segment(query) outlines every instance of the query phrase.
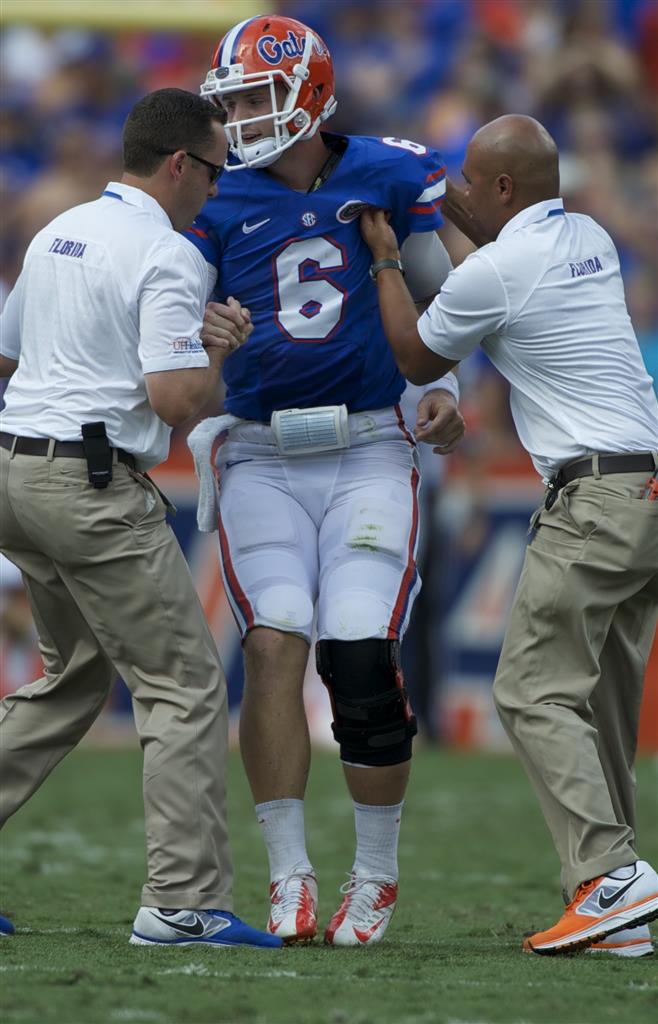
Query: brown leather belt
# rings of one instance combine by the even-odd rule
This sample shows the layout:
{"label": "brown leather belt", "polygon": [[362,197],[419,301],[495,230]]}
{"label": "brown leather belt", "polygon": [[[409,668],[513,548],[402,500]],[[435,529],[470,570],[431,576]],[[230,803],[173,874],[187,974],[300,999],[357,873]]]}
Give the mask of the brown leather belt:
{"label": "brown leather belt", "polygon": [[[652,472],[654,468],[654,459],[650,453],[629,453],[627,454],[599,455],[598,462],[598,472],[602,475],[619,473],[644,472]],[[593,462],[592,456],[566,465],[559,470],[557,476],[560,480],[560,486],[580,477],[594,475]]]}
{"label": "brown leather belt", "polygon": [[[598,473],[602,475],[638,472],[654,472],[655,466],[653,456],[649,453],[629,453],[625,454],[603,454],[598,456]],[[563,466],[548,482],[545,504],[546,509],[550,509],[554,503],[561,488],[572,480],[587,476],[594,476],[594,460],[597,456],[589,456]]]}
{"label": "brown leather belt", "polygon": [[[50,444],[50,440],[46,438],[20,437],[4,432],[0,432],[0,446],[16,454],[47,457]],[[72,441],[56,441],[53,450],[53,457],[68,458],[86,458],[82,442]],[[133,455],[121,449],[116,449],[118,461],[127,465],[131,468],[136,469],[136,463]]]}

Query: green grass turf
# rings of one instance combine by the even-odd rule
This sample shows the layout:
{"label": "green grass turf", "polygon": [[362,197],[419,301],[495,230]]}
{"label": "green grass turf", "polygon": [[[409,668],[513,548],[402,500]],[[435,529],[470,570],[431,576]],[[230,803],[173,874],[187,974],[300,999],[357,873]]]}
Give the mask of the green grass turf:
{"label": "green grass turf", "polygon": [[[140,791],[140,756],[136,751],[81,750],[71,755],[3,833],[0,903],[17,924],[17,935],[0,943],[0,1021],[15,1022],[199,1024],[508,1024],[654,1024],[658,1019],[658,957],[623,962],[610,956],[537,957],[519,952],[523,931],[551,925],[561,911],[556,857],[526,780],[512,757],[454,755],[426,750],[418,754],[403,820],[400,850],[401,900],[384,942],[368,949],[342,950],[313,946],[266,952],[196,947],[169,949],[131,947],[127,941],[145,871]],[[337,890],[351,864],[353,845],[352,815],[336,759],[326,754],[314,758],[307,808],[309,850],[319,876],[322,925],[338,904]],[[232,843],[237,870],[235,910],[249,922],[263,926],[267,915],[266,861],[237,754],[230,766]],[[638,766],[640,839],[645,857],[658,864],[656,764],[644,759]]]}

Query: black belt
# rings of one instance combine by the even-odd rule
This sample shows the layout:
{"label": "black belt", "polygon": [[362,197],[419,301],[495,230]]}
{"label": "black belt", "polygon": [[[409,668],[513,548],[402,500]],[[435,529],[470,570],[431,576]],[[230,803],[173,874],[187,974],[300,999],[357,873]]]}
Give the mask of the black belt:
{"label": "black belt", "polygon": [[[20,437],[4,432],[0,432],[0,446],[16,454],[36,456],[47,456],[51,441],[46,438]],[[82,442],[72,441],[55,441],[53,452],[53,457],[68,458],[86,458]],[[125,464],[134,469],[137,466],[133,455],[121,449],[116,449],[118,461]]]}
{"label": "black belt", "polygon": [[[598,473],[602,475],[638,472],[653,472],[655,468],[654,457],[649,453],[630,453],[626,454],[611,454],[598,456]],[[595,476],[594,465],[595,456],[588,457],[565,465],[548,481],[545,506],[548,511],[554,503],[561,488],[572,480],[587,476]]]}

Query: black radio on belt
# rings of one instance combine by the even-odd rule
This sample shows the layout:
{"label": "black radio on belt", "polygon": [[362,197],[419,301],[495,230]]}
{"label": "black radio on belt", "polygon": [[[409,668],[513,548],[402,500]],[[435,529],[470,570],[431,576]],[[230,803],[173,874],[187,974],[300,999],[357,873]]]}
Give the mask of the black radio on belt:
{"label": "black radio on belt", "polygon": [[83,440],[83,445],[88,471],[88,478],[93,487],[99,489],[106,488],[112,479],[112,450],[107,437],[105,423],[101,421],[82,424],[81,428]]}

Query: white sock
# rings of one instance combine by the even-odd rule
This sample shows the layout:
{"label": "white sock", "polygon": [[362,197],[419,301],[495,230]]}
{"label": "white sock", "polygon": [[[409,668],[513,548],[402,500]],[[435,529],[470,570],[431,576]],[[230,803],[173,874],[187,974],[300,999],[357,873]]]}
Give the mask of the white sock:
{"label": "white sock", "polygon": [[635,873],[635,864],[624,866],[613,870],[607,873],[608,876],[616,879],[627,879],[632,877]]}
{"label": "white sock", "polygon": [[355,826],[357,844],[353,872],[358,876],[369,876],[398,878],[397,850],[402,807],[402,803],[390,806],[365,805],[354,802]]}
{"label": "white sock", "polygon": [[265,841],[268,855],[271,881],[276,881],[293,870],[308,874],[313,872],[307,853],[305,844],[304,805],[303,800],[293,799],[283,799],[257,804],[255,808],[258,822]]}

